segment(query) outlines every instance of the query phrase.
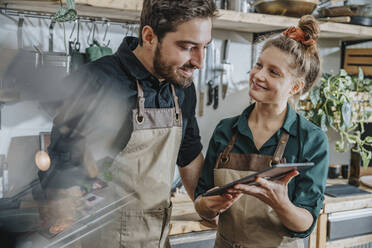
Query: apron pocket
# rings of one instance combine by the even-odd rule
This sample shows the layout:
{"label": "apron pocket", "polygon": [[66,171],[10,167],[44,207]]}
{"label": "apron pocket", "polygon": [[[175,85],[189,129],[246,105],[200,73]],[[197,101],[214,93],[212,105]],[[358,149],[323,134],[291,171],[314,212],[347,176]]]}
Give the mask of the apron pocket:
{"label": "apron pocket", "polygon": [[166,239],[168,233],[163,234],[165,230],[169,230],[168,224],[164,224],[164,220],[169,219],[166,213],[170,210],[167,209],[136,210],[138,209],[122,209],[121,228],[121,245],[128,248],[133,247],[159,247],[161,242],[161,238]]}

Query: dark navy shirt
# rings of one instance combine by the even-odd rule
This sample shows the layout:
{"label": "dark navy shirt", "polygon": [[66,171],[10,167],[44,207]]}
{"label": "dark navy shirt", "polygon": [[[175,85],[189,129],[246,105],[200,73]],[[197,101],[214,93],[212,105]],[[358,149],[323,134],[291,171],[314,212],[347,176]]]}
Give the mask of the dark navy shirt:
{"label": "dark navy shirt", "polygon": [[[69,75],[64,83],[67,92],[60,92],[67,96],[65,103],[54,120],[49,153],[52,159],[52,166],[62,167],[83,162],[82,153],[88,146],[95,156],[102,157],[108,156],[114,158],[116,154],[125,148],[132,132],[132,119],[131,115],[132,109],[137,107],[137,91],[136,78],[140,83],[144,91],[145,101],[145,108],[165,108],[174,107],[174,102],[169,81],[161,82],[148,71],[132,52],[137,47],[138,39],[133,37],[126,37],[114,55],[107,56],[83,66],[76,72]],[[176,94],[182,111],[183,123],[182,142],[179,150],[177,162],[178,166],[185,166],[195,159],[202,149],[197,121],[195,115],[196,99],[195,86],[193,85],[183,89],[175,87]]]}

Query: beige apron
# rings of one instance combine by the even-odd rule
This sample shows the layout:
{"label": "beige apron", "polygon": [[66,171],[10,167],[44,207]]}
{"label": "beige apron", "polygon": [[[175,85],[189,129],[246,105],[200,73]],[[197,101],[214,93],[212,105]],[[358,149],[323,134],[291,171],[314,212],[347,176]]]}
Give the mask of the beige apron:
{"label": "beige apron", "polygon": [[118,185],[117,192],[121,192],[121,194],[128,194],[134,192],[135,201],[121,211],[120,217],[115,220],[116,236],[103,237],[112,245],[106,243],[106,247],[124,247],[128,248],[151,247],[168,247],[169,243],[168,236],[171,211],[170,192],[173,179],[176,161],[182,137],[182,116],[173,84],[171,86],[175,107],[171,108],[144,108],[145,97],[141,86],[137,80],[138,96],[138,108],[133,110],[132,114],[133,122],[133,131],[130,139],[124,150],[117,156],[113,164],[113,181]]}
{"label": "beige apron", "polygon": [[[290,238],[287,234],[276,213],[271,207],[253,196],[244,195],[226,211],[219,216],[219,221],[215,247],[220,248],[237,247],[252,248],[285,247],[298,248],[303,247],[303,239]],[[230,153],[233,147],[237,136],[236,132],[227,146],[217,159],[214,171],[214,180],[215,186],[220,186],[229,183],[242,177],[247,176],[257,171],[268,167],[273,163],[285,162],[285,158],[282,158],[289,136],[287,132],[282,132],[279,143],[273,156],[254,154],[244,154]]]}

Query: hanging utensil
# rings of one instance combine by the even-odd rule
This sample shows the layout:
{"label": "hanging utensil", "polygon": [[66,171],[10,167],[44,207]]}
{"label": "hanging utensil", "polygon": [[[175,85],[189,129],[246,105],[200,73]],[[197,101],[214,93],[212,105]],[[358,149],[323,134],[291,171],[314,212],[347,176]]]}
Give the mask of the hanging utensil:
{"label": "hanging utensil", "polygon": [[[104,56],[113,54],[112,53],[112,49],[108,47],[102,46],[95,37],[96,24],[93,20],[92,35],[92,42],[88,48],[86,48],[86,53],[87,61],[90,62],[94,61]],[[89,42],[89,35],[88,37],[88,44]]]}
{"label": "hanging utensil", "polygon": [[217,83],[216,82],[218,76],[217,75],[217,59],[218,51],[214,45],[213,48],[213,55],[214,53],[213,60],[213,71],[214,79],[213,96],[213,108],[216,109],[218,108],[219,104],[219,84]]}
{"label": "hanging utensil", "polygon": [[18,49],[22,49],[23,47],[23,28],[24,20],[24,16],[25,15],[21,14],[19,16],[17,32],[17,39]]}
{"label": "hanging utensil", "polygon": [[[70,35],[69,44],[69,54],[71,57],[71,70],[72,72],[77,70],[81,65],[85,63],[85,55],[81,53],[80,52],[80,44],[79,40],[80,30],[80,20],[78,19],[76,19],[71,33]],[[76,25],[76,37],[73,41],[72,39],[72,36],[74,32],[75,28]]]}
{"label": "hanging utensil", "polygon": [[63,52],[54,52],[54,33],[55,21],[52,20],[49,27],[49,45],[48,52],[42,54],[42,65],[46,67],[52,67],[55,69],[60,68],[64,68],[65,72],[65,74],[70,74],[71,56]]}
{"label": "hanging utensil", "polygon": [[199,116],[203,116],[204,112],[204,105],[205,87],[205,83],[206,65],[206,56],[204,56],[203,63],[203,68],[199,70],[198,80],[199,92]]}
{"label": "hanging utensil", "polygon": [[222,66],[221,77],[222,93],[222,97],[224,100],[227,94],[228,88],[228,87],[230,83],[230,75],[232,71],[232,65],[229,60],[230,48],[231,41],[229,40],[225,40],[223,46],[223,54],[221,66]]}
{"label": "hanging utensil", "polygon": [[214,41],[212,41],[210,45],[207,47],[206,62],[206,69],[205,82],[207,82],[207,101],[206,105],[208,106],[212,104],[214,96],[213,98],[214,74],[214,67],[213,69],[214,63]]}

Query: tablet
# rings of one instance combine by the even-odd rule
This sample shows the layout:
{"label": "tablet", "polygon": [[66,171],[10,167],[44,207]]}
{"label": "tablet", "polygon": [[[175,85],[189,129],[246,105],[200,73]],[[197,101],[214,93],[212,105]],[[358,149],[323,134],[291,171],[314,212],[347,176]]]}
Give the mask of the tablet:
{"label": "tablet", "polygon": [[256,177],[260,177],[264,178],[268,180],[277,180],[282,178],[291,171],[296,170],[301,171],[312,167],[315,164],[312,162],[305,163],[289,163],[275,164],[270,167],[247,176],[215,189],[211,191],[206,192],[201,196],[210,196],[219,195],[225,193],[227,189],[232,187],[237,184],[255,184]]}

